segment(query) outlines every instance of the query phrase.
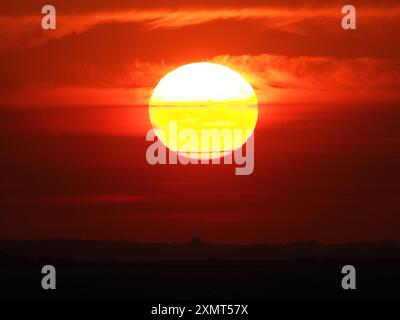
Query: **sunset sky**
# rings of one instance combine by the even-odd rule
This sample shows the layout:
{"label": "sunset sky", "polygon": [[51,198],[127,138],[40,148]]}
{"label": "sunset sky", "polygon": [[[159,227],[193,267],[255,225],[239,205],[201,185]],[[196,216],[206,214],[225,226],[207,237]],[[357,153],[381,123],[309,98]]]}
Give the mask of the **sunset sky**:
{"label": "sunset sky", "polygon": [[[2,0],[0,4],[0,157],[1,179],[0,238],[30,239],[37,238],[125,239],[135,241],[185,241],[194,236],[202,236],[206,241],[231,243],[280,242],[307,240],[330,242],[400,240],[400,36],[400,1],[351,1],[357,10],[357,30],[343,30],[341,26],[341,1],[281,1],[243,0],[161,1],[114,0],[82,1],[54,0],[48,2],[57,8],[57,30],[43,30],[41,9],[46,3],[36,0],[25,2]],[[255,132],[255,170],[251,176],[234,176],[234,165],[195,166],[169,165],[150,166],[146,161],[146,133],[151,127],[148,112],[148,102],[154,88],[164,75],[181,65],[200,61],[220,63],[238,72],[254,87],[259,103],[258,123]]]}

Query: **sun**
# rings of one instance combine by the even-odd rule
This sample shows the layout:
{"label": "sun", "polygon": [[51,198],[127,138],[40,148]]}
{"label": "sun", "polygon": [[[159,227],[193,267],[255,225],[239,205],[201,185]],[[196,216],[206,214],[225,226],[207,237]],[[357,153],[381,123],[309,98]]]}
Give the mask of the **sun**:
{"label": "sun", "polygon": [[181,66],[164,76],[154,89],[149,102],[149,110],[150,120],[158,138],[167,148],[183,156],[194,159],[210,159],[224,156],[243,146],[254,131],[258,116],[258,104],[256,95],[251,85],[237,72],[223,65],[206,62],[199,62]]}

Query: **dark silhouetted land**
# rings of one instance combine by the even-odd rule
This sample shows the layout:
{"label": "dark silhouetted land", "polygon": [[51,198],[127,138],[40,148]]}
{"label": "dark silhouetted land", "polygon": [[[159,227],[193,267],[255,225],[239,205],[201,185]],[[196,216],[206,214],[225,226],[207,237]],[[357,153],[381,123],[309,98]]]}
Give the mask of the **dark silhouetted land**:
{"label": "dark silhouetted land", "polygon": [[[305,242],[282,245],[263,244],[246,246],[209,244],[196,241],[183,244],[140,244],[121,241],[115,242],[68,240],[40,240],[28,241],[0,240],[0,298],[5,299],[33,298],[38,299],[86,299],[97,298],[110,299],[119,298],[140,300],[153,299],[254,299],[258,300],[271,299],[319,299],[400,298],[400,243],[389,241],[377,243],[366,243],[331,245],[325,245],[314,242]],[[41,267],[46,264],[55,265],[57,272],[57,291],[44,292],[41,288]],[[347,264],[355,265],[357,272],[357,291],[344,291],[341,287],[341,267]]]}

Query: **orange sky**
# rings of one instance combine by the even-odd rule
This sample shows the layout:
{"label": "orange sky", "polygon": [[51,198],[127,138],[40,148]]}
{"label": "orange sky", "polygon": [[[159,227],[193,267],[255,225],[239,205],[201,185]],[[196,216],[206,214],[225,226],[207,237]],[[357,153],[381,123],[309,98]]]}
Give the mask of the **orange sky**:
{"label": "orange sky", "polygon": [[[0,63],[1,105],[5,106],[30,104],[38,106],[71,105],[117,105],[146,104],[153,88],[162,75],[179,65],[188,62],[209,60],[225,63],[244,73],[255,87],[262,103],[334,102],[361,101],[399,101],[400,47],[397,32],[400,26],[400,6],[397,1],[372,2],[360,1],[352,3],[357,6],[358,28],[356,32],[341,30],[341,7],[338,1],[325,1],[322,6],[318,1],[287,2],[277,1],[251,1],[207,2],[177,2],[156,1],[145,5],[140,1],[97,1],[95,6],[89,2],[52,1],[58,11],[58,26],[56,31],[45,31],[41,29],[40,1],[33,1],[28,5],[22,6],[11,1],[2,1],[0,9]],[[314,94],[317,87],[322,94]]]}
{"label": "orange sky", "polygon": [[[398,1],[351,1],[357,9],[357,30],[341,30],[341,1],[274,1],[250,0],[154,1],[114,0],[83,1],[51,0],[57,11],[57,31],[41,30],[41,1],[32,0],[23,4],[16,1],[2,0],[0,5],[0,141],[2,177],[0,184],[2,207],[0,211],[0,237],[30,238],[63,237],[114,239],[123,238],[140,241],[183,241],[197,234],[211,241],[228,242],[281,242],[313,239],[328,242],[399,239],[400,219],[398,215],[400,127],[400,5]],[[145,161],[145,132],[150,126],[146,106],[152,90],[163,75],[180,65],[198,61],[211,61],[227,65],[241,73],[254,87],[260,102],[260,113],[256,131],[256,161],[254,175],[236,178],[231,167],[149,167]]]}

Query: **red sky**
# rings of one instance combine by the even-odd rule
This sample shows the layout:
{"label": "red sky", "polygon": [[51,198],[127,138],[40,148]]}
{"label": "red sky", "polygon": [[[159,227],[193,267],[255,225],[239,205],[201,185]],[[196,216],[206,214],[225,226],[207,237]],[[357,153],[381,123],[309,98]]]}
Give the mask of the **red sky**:
{"label": "red sky", "polygon": [[[400,239],[399,193],[400,127],[400,4],[396,1],[352,1],[357,10],[357,30],[344,31],[341,27],[341,1],[335,1],[197,1],[79,1],[55,0],[51,2],[57,9],[57,31],[41,30],[41,1],[31,1],[23,6],[15,1],[3,0],[0,4],[0,139],[2,176],[1,181],[0,237],[27,238],[64,237],[102,239],[125,239],[139,241],[184,241],[197,234],[209,241],[228,242],[282,242],[313,239],[325,242]],[[150,126],[146,105],[152,89],[164,74],[180,65],[198,61],[213,61],[227,65],[242,73],[254,87],[260,102],[260,113],[256,131],[255,173],[247,177],[236,177],[231,166],[148,166],[145,157],[146,144],[144,136]]]}

